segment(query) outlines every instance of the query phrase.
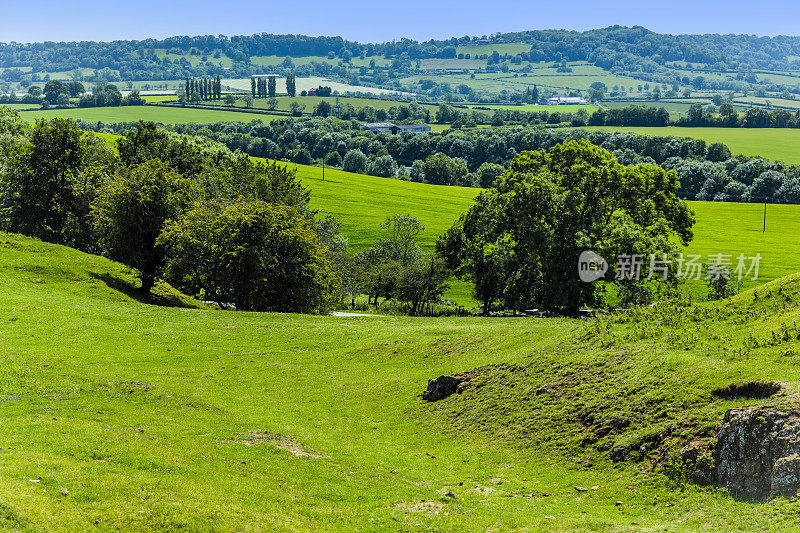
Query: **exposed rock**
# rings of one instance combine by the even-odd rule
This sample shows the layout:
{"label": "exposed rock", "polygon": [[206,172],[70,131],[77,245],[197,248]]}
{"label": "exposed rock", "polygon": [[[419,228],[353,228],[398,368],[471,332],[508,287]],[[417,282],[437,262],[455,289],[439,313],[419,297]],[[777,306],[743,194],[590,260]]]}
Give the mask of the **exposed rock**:
{"label": "exposed rock", "polygon": [[427,389],[422,396],[423,400],[431,402],[443,399],[459,391],[459,385],[462,383],[463,379],[454,376],[442,375],[435,379],[430,379],[428,382]]}
{"label": "exposed rock", "polygon": [[692,481],[700,485],[710,485],[715,483],[716,473],[709,443],[707,440],[695,440],[682,448],[679,453],[682,460],[687,467],[691,476]]}
{"label": "exposed rock", "polygon": [[714,452],[717,484],[729,488],[732,493],[742,496],[762,498],[778,495],[794,495],[800,487],[800,422],[800,412],[780,411],[751,407],[730,409],[725,415]]}

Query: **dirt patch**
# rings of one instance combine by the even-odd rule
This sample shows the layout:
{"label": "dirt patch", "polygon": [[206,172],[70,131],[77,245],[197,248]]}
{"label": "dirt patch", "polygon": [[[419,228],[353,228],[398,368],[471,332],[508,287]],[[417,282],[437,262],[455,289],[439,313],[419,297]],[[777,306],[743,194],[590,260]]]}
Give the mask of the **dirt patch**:
{"label": "dirt patch", "polygon": [[768,398],[781,391],[783,387],[779,383],[771,381],[749,381],[751,382],[737,383],[730,384],[725,387],[721,387],[713,390],[711,395],[728,400],[737,399],[763,399]]}
{"label": "dirt patch", "polygon": [[394,504],[393,507],[410,513],[422,513],[432,515],[437,515],[443,506],[442,505],[432,501],[420,501],[422,502],[406,503],[408,502]]}
{"label": "dirt patch", "polygon": [[315,453],[304,448],[300,445],[294,437],[260,430],[254,430],[247,433],[239,434],[239,437],[228,441],[233,442],[247,446],[256,446],[264,444],[268,444],[289,452],[293,455],[299,457],[324,458],[330,457],[327,455]]}

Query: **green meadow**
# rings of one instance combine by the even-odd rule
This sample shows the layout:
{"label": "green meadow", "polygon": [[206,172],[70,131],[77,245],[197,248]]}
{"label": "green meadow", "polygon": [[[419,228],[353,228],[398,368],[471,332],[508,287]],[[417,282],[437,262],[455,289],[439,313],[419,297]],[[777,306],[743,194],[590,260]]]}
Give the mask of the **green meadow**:
{"label": "green meadow", "polygon": [[[14,235],[0,234],[0,336],[3,467],[0,472],[0,528],[12,530],[238,530],[333,531],[596,530],[745,531],[758,526],[787,531],[798,527],[797,503],[782,498],[767,505],[736,500],[724,491],[674,483],[651,463],[612,463],[605,452],[577,444],[587,430],[575,421],[576,394],[600,413],[636,416],[636,405],[645,404],[690,428],[719,418],[728,408],[748,402],[709,399],[707,391],[741,377],[776,378],[795,391],[800,378],[792,359],[765,348],[733,362],[710,348],[722,334],[732,345],[748,335],[768,335],[772,322],[736,322],[737,309],[770,304],[746,295],[710,315],[730,317],[717,323],[692,324],[692,347],[676,346],[665,338],[643,338],[638,326],[612,325],[598,339],[579,321],[564,319],[439,319],[396,317],[334,317],[232,312],[210,309],[159,284],[157,306],[139,301],[130,271],[105,259]],[[428,378],[473,369],[478,386],[430,406],[419,400]],[[566,395],[535,395],[533,391],[561,378]],[[638,423],[619,439],[637,439]]]}
{"label": "green meadow", "polygon": [[588,128],[619,132],[629,132],[643,135],[689,137],[703,139],[710,143],[719,142],[726,144],[733,154],[741,154],[749,156],[758,156],[793,164],[800,164],[800,130],[785,128],[730,128],[696,127],[631,127],[598,126]]}
{"label": "green meadow", "polygon": [[[297,165],[298,174],[304,185],[312,190],[312,206],[323,212],[329,212],[341,220],[343,233],[349,237],[352,247],[359,249],[369,246],[380,236],[379,222],[387,216],[397,214],[411,214],[420,219],[427,229],[419,238],[423,248],[431,252],[436,240],[468,208],[480,189],[430,185],[362,175],[327,169],[322,182],[320,168]],[[694,239],[686,250],[685,254],[701,255],[703,262],[707,262],[711,254],[722,254],[730,258],[735,268],[738,255],[743,253],[746,258],[761,254],[758,281],[744,280],[743,289],[800,271],[800,239],[795,238],[800,232],[800,205],[767,205],[766,230],[764,232],[764,204],[688,202],[695,213]],[[691,282],[687,285],[694,294],[703,294],[702,282]],[[469,289],[459,285],[459,298],[462,302]]]}
{"label": "green meadow", "polygon": [[225,122],[232,122],[236,121],[247,122],[258,119],[267,122],[281,117],[275,115],[259,114],[209,109],[199,109],[147,106],[126,106],[122,107],[102,107],[42,110],[21,112],[22,117],[31,122],[37,119],[65,118],[78,119],[90,122],[116,123],[129,122],[135,122],[140,120],[151,121],[164,124]]}

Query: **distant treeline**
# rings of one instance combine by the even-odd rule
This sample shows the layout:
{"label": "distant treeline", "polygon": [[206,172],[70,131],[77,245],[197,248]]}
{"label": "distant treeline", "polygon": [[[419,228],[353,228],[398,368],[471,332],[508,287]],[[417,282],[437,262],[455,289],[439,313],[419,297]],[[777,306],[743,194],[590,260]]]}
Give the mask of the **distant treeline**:
{"label": "distant treeline", "polygon": [[[300,164],[313,164],[323,161],[349,171],[446,185],[489,186],[497,173],[486,165],[506,167],[516,154],[524,151],[546,149],[569,140],[585,139],[612,152],[624,165],[648,163],[676,172],[681,183],[680,194],[684,199],[716,201],[769,201],[800,204],[800,166],[741,156],[733,157],[727,145],[688,138],[647,136],[625,133],[575,129],[547,129],[539,127],[516,127],[449,131],[429,134],[378,134],[362,131],[359,121],[344,121],[331,118],[295,119],[287,118],[264,124],[259,119],[249,123],[181,124],[167,127],[179,133],[204,136],[222,143],[232,150],[239,150],[253,156],[291,161]],[[104,125],[95,123],[81,123],[82,128],[120,133],[134,128],[133,124]]]}
{"label": "distant treeline", "polygon": [[[454,58],[467,55],[459,52],[458,47],[485,43],[522,42],[531,48],[514,55],[496,53],[477,54],[491,66],[500,62],[545,61],[586,61],[618,73],[636,74],[639,78],[661,83],[685,82],[671,66],[672,62],[705,64],[717,71],[739,71],[741,81],[754,81],[753,69],[785,70],[800,69],[800,37],[756,37],[748,35],[672,35],[654,33],[644,28],[615,26],[584,32],[557,30],[528,31],[509,34],[499,34],[490,39],[474,36],[420,42],[410,39],[374,44],[348,41],[340,37],[312,37],[300,35],[257,34],[249,36],[181,36],[158,40],[95,42],[0,43],[0,67],[6,69],[0,76],[5,81],[17,81],[25,74],[20,67],[31,67],[33,73],[94,69],[94,77],[102,77],[114,82],[115,70],[123,80],[164,80],[200,76],[231,75],[244,76],[252,73],[251,56],[319,56],[338,57],[346,64],[353,57],[382,56],[393,59],[392,70],[408,70],[418,60],[429,58]],[[730,90],[735,84],[734,80],[703,79],[706,88]],[[193,66],[185,54],[201,55],[207,59]],[[224,68],[218,60],[223,53],[232,60],[232,65]],[[155,53],[164,49],[180,57],[173,58]]]}

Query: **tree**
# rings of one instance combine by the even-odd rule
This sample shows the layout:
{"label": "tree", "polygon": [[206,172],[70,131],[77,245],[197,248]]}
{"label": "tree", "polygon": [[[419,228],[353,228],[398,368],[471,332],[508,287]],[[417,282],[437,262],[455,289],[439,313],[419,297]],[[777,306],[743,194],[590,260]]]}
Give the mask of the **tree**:
{"label": "tree", "polygon": [[[47,121],[38,119],[30,135],[30,142],[22,144],[10,154],[8,166],[0,165],[0,206],[4,216],[3,229],[35,237],[45,241],[72,246],[87,251],[95,251],[90,214],[90,205],[94,200],[97,190],[107,178],[106,172],[113,169],[116,163],[113,153],[105,142],[95,136],[85,134],[73,121],[66,119],[54,119]],[[4,126],[5,121],[0,119],[0,126]]]}
{"label": "tree", "polygon": [[253,98],[256,98],[256,79],[255,77],[251,77],[251,94]]}
{"label": "tree", "polygon": [[488,162],[483,164],[477,169],[477,174],[479,182],[479,186],[483,188],[487,188],[491,187],[497,177],[505,170],[503,166]]}
{"label": "tree", "polygon": [[232,94],[228,94],[225,98],[225,105],[231,107],[235,105],[236,98]]}
{"label": "tree", "polygon": [[313,116],[327,117],[330,115],[332,107],[330,103],[325,100],[321,100],[315,107],[313,112]]}
{"label": "tree", "polygon": [[380,249],[383,256],[399,262],[404,265],[410,264],[421,256],[421,250],[418,245],[419,234],[425,230],[424,226],[416,217],[409,215],[394,215],[386,218],[380,225],[384,232],[384,236],[378,240],[375,246]]}
{"label": "tree", "polygon": [[296,81],[295,74],[288,74],[286,80],[286,87],[288,96],[292,97],[296,97]]}
{"label": "tree", "polygon": [[250,311],[305,312],[325,312],[331,304],[338,280],[333,272],[324,247],[320,243],[307,218],[294,208],[257,201],[240,200],[232,204],[198,204],[179,221],[170,224],[159,241],[169,250],[170,259],[166,271],[167,279],[178,287],[196,294],[202,290],[205,298],[217,301],[222,305],[233,303],[237,310]]}
{"label": "tree", "polygon": [[506,233],[495,239],[487,240],[487,236],[473,233],[471,239],[467,240],[464,231],[463,221],[458,221],[437,241],[436,248],[437,254],[445,259],[445,264],[460,277],[473,283],[473,295],[481,304],[483,316],[488,316],[494,303],[500,298],[512,271],[515,244],[510,234]]}
{"label": "tree", "polygon": [[138,166],[128,167],[118,172],[110,183],[100,191],[95,208],[95,226],[102,248],[109,257],[122,262],[139,271],[142,294],[147,297],[163,267],[166,258],[164,248],[157,240],[168,220],[177,220],[189,201],[189,183],[162,161],[152,160]]}
{"label": "tree", "polygon": [[[487,300],[500,293],[505,304],[517,308],[546,308],[576,314],[581,305],[598,303],[602,295],[594,284],[578,279],[578,258],[582,251],[592,250],[606,258],[610,265],[604,279],[628,290],[638,285],[639,280],[628,282],[623,271],[614,262],[615,258],[635,255],[674,258],[678,250],[671,239],[676,237],[685,244],[691,240],[694,218],[686,203],[676,197],[679,184],[676,174],[650,165],[623,166],[607,151],[586,141],[568,141],[547,151],[523,152],[513,159],[507,172],[495,181],[494,188],[481,193],[459,223],[463,228],[463,237],[456,238],[457,245],[442,246],[449,254],[449,262],[460,262],[461,273],[476,282],[476,294]],[[479,286],[495,269],[503,271],[503,277],[487,292]],[[678,280],[673,276],[662,284],[667,289]],[[643,285],[661,283],[657,277]],[[675,261],[667,265],[674,274]]]}
{"label": "tree", "polygon": [[43,90],[44,95],[46,100],[52,103],[57,102],[59,96],[63,94],[69,96],[69,92],[67,87],[62,81],[58,80],[49,80],[46,84]]}
{"label": "tree", "polygon": [[268,94],[269,98],[275,98],[276,94],[276,85],[277,85],[275,76],[269,76],[268,79]]}
{"label": "tree", "polygon": [[413,316],[421,314],[426,306],[438,300],[449,287],[447,283],[450,273],[445,267],[444,262],[434,254],[419,259],[403,267],[400,271],[396,281],[396,296],[399,301],[406,303],[409,314]]}
{"label": "tree", "polygon": [[469,172],[462,160],[455,160],[442,153],[437,153],[428,157],[425,161],[423,167],[426,182],[434,184],[445,185],[454,185],[458,179],[464,176]]}
{"label": "tree", "polygon": [[385,155],[380,155],[372,159],[367,166],[366,173],[370,175],[382,177],[387,177],[387,178],[396,176],[398,169],[397,163],[395,161],[389,154],[383,154]]}
{"label": "tree", "polygon": [[347,172],[358,173],[362,173],[365,171],[367,163],[367,159],[364,153],[357,149],[354,149],[347,152],[342,163],[342,169]]}

